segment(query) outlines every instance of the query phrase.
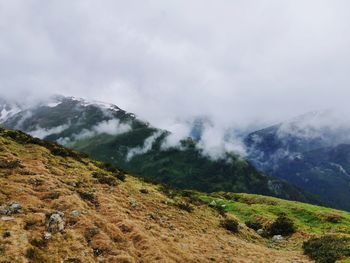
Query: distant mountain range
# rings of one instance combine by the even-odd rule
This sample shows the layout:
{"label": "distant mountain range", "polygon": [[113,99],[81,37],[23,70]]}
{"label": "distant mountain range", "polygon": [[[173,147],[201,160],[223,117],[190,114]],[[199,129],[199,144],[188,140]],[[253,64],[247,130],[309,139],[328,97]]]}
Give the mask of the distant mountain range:
{"label": "distant mountain range", "polygon": [[268,174],[285,180],[307,191],[317,195],[322,202],[333,207],[350,210],[350,130],[345,123],[341,124],[333,119],[333,113],[328,111],[316,112],[306,114],[289,121],[254,132],[248,135],[245,140],[248,154],[247,158],[260,170]]}
{"label": "distant mountain range", "polygon": [[214,160],[203,154],[196,141],[201,135],[201,124],[205,119],[196,121],[192,131],[193,138],[184,139],[176,147],[167,143],[170,132],[153,127],[148,123],[139,119],[133,114],[125,111],[114,105],[80,99],[72,97],[57,96],[29,107],[20,107],[14,103],[3,101],[1,107],[5,108],[4,115],[1,111],[2,126],[9,128],[18,129],[37,137],[47,140],[55,141],[74,149],[87,153],[94,158],[107,162],[139,175],[148,180],[165,183],[174,187],[186,189],[194,189],[207,192],[222,191],[254,193],[273,196],[306,202],[319,203],[314,196],[278,178],[268,176],[258,171],[251,163],[232,153],[227,153],[225,157]]}
{"label": "distant mountain range", "polygon": [[250,133],[242,137],[247,154],[244,158],[228,151],[224,157],[214,160],[203,153],[198,144],[205,129],[212,125],[210,119],[203,117],[193,120],[189,138],[185,138],[176,146],[167,144],[170,132],[157,128],[114,105],[71,97],[55,96],[49,99],[30,106],[22,106],[18,103],[0,100],[0,123],[5,127],[21,130],[36,137],[57,142],[74,149],[87,153],[95,158],[115,165],[152,181],[166,183],[172,186],[185,189],[195,189],[208,192],[223,191],[255,193],[314,203],[319,203],[350,211],[350,134],[348,128],[333,121],[328,111],[309,113],[276,125]]}

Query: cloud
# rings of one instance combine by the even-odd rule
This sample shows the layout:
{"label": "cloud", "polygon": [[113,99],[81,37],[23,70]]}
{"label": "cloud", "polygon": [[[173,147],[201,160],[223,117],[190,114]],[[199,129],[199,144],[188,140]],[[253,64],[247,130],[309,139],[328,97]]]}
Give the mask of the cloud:
{"label": "cloud", "polygon": [[63,125],[48,129],[45,129],[38,127],[33,131],[30,131],[29,134],[34,137],[36,137],[42,139],[43,139],[48,136],[54,134],[58,134],[62,132],[68,128],[70,127],[68,126],[70,125],[67,124]]}
{"label": "cloud", "polygon": [[74,134],[70,137],[59,138],[58,141],[59,143],[64,144],[72,143],[77,141],[87,139],[95,136],[100,134],[117,135],[125,133],[131,130],[132,129],[130,124],[126,123],[122,123],[118,120],[116,119],[113,119],[109,120],[103,121],[95,125],[90,129],[83,129],[80,133],[76,134]]}
{"label": "cloud", "polygon": [[[25,100],[56,94],[70,95],[114,103],[129,112],[133,112],[153,125],[173,132],[173,138],[185,135],[186,123],[197,116],[206,116],[213,120],[213,125],[222,138],[225,127],[244,130],[260,127],[317,109],[342,107],[344,111],[349,111],[350,53],[350,18],[348,14],[350,4],[347,0],[320,1],[240,0],[236,1],[220,0],[215,2],[209,1],[162,0],[138,1],[105,0],[97,2],[90,0],[63,1],[15,0],[0,0],[0,95]],[[204,145],[213,145],[210,135]],[[170,145],[179,140],[169,138]],[[221,147],[222,142],[217,142],[215,147]]]}
{"label": "cloud", "polygon": [[127,152],[126,160],[129,161],[135,156],[144,154],[150,151],[151,150],[153,145],[156,141],[163,133],[163,131],[157,131],[152,135],[150,136],[144,141],[143,146],[133,148],[129,149],[128,154]]}

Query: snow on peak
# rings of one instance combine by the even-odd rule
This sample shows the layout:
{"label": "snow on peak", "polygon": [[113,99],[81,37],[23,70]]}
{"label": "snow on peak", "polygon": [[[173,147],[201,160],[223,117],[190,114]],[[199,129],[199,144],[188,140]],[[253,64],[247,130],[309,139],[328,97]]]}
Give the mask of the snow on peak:
{"label": "snow on peak", "polygon": [[20,107],[18,105],[14,104],[2,104],[4,105],[0,105],[0,123],[2,123],[6,121],[8,119],[21,111]]}

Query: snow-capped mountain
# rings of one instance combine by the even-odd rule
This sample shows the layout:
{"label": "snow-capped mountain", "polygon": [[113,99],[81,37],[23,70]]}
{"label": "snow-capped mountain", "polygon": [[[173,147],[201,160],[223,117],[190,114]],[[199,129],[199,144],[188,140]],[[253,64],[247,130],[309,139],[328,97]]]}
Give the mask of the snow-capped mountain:
{"label": "snow-capped mountain", "polygon": [[16,103],[11,103],[5,100],[0,98],[0,123],[2,123],[6,121],[6,120],[10,118],[14,115],[18,113],[22,110],[21,106]]}

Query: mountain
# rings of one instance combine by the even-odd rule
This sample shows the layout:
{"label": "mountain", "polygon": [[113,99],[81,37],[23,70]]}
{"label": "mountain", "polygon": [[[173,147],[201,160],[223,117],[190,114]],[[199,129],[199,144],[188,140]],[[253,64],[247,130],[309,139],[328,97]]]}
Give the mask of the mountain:
{"label": "mountain", "polygon": [[305,190],[318,196],[321,201],[330,206],[350,211],[350,152],[349,127],[345,126],[338,126],[336,121],[330,121],[330,112],[316,112],[303,115],[290,121],[269,127],[252,133],[247,136],[245,140],[248,150],[248,159],[260,170],[268,174],[285,180]]}
{"label": "mountain", "polygon": [[21,111],[21,106],[15,103],[9,103],[9,102],[5,100],[0,98],[0,123],[4,122],[9,118]]}
{"label": "mountain", "polygon": [[3,121],[3,127],[18,129],[45,140],[55,141],[68,147],[84,152],[97,159],[117,166],[152,181],[165,183],[171,186],[184,189],[194,189],[207,192],[220,191],[245,192],[275,196],[287,199],[318,203],[317,199],[284,181],[267,176],[259,172],[248,162],[233,154],[227,154],[226,158],[214,160],[203,154],[201,149],[197,148],[197,142],[191,139],[183,140],[181,144],[174,147],[165,147],[170,132],[154,128],[148,123],[137,118],[133,114],[126,112],[114,105],[88,101],[71,97],[56,96],[49,101],[42,102],[23,110]]}
{"label": "mountain", "polygon": [[[226,193],[222,192],[209,195],[201,192],[174,190],[161,185],[147,183],[140,179],[103,163],[89,159],[85,155],[63,147],[57,144],[34,138],[21,132],[0,128],[0,262],[124,262],[129,263],[140,262],[311,262],[309,258],[303,254],[301,246],[305,240],[310,244],[304,252],[314,258],[318,256],[327,257],[329,263],[341,258],[346,259],[347,249],[333,253],[338,246],[348,246],[350,231],[350,214],[332,209],[256,195]],[[323,250],[323,248],[312,249],[312,242],[322,234],[332,234],[334,248]],[[292,227],[292,232],[284,236],[282,226]],[[272,230],[283,235],[269,236]],[[255,224],[262,228],[257,231],[253,230]]]}

